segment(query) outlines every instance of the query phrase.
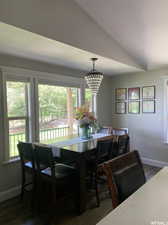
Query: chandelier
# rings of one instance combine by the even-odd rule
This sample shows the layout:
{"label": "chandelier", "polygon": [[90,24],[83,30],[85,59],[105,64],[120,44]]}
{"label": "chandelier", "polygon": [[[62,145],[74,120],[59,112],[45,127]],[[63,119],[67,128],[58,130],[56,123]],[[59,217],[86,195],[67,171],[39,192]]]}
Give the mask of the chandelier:
{"label": "chandelier", "polygon": [[85,75],[85,79],[89,88],[91,89],[93,95],[97,95],[100,86],[103,78],[103,74],[95,70],[95,60],[96,62],[97,58],[91,58],[91,59],[93,63],[93,68],[90,72]]}

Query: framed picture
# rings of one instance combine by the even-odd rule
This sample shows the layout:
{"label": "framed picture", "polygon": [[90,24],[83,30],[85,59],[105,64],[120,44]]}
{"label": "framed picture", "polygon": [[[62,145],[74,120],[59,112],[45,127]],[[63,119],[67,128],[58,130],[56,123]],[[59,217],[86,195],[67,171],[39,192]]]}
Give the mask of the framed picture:
{"label": "framed picture", "polygon": [[134,87],[136,88],[128,88],[128,99],[131,100],[139,100],[140,98],[140,88],[138,87]]}
{"label": "framed picture", "polygon": [[115,91],[115,100],[121,101],[122,100],[126,100],[127,98],[127,89],[125,88],[116,88]]}
{"label": "framed picture", "polygon": [[138,101],[129,101],[128,104],[128,113],[133,114],[139,114],[140,112],[140,102]]}
{"label": "framed picture", "polygon": [[142,99],[155,99],[155,86],[145,86],[143,87],[142,88]]}
{"label": "framed picture", "polygon": [[143,101],[142,104],[142,112],[145,113],[155,113],[155,101],[153,100],[145,100],[147,101]]}
{"label": "framed picture", "polygon": [[125,114],[126,112],[126,103],[124,102],[116,102],[115,109],[116,114]]}

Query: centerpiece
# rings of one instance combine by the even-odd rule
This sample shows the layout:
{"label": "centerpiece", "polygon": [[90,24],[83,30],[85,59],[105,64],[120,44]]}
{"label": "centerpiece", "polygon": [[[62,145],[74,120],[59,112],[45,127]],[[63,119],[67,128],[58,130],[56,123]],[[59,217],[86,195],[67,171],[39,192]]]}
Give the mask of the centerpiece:
{"label": "centerpiece", "polygon": [[92,127],[96,127],[97,121],[92,112],[89,111],[89,106],[85,105],[84,105],[80,107],[77,107],[75,115],[75,117],[78,122],[80,129],[80,135],[82,139],[86,139],[90,138],[90,128]]}

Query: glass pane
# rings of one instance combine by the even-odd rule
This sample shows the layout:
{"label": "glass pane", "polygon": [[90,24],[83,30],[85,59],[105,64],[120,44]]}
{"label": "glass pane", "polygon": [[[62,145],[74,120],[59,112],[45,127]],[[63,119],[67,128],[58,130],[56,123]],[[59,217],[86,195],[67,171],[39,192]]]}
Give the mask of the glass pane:
{"label": "glass pane", "polygon": [[25,116],[26,114],[26,96],[27,84],[23,82],[14,82],[8,81],[7,84],[7,101],[8,117],[14,117]]}
{"label": "glass pane", "polygon": [[92,93],[90,89],[85,89],[85,104],[89,105],[89,108],[92,113],[93,106],[92,103]]}
{"label": "glass pane", "polygon": [[74,118],[74,110],[77,105],[77,88],[71,88],[58,86],[46,85],[39,85],[39,114],[40,136],[40,142],[45,143],[52,143],[63,140],[66,136],[76,134],[77,132],[77,127],[76,122]]}
{"label": "glass pane", "polygon": [[10,148],[9,154],[10,158],[18,156],[18,152],[17,145],[19,141],[26,141],[26,121],[24,120],[9,120],[9,150]]}

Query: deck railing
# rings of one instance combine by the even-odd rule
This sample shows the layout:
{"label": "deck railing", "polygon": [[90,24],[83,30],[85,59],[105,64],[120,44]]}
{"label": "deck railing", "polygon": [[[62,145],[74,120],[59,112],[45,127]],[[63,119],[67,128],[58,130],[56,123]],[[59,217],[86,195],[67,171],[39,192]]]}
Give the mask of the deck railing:
{"label": "deck railing", "polygon": [[68,135],[68,131],[69,127],[58,127],[60,128],[55,128],[41,129],[40,132],[40,141],[45,141],[45,142],[49,141],[50,142],[52,140],[54,140],[59,137],[63,137]]}
{"label": "deck railing", "polygon": [[[40,142],[46,143],[51,143],[55,141],[56,142],[58,138],[64,137],[68,135],[68,131],[69,127],[67,126],[63,127],[51,128],[45,129],[41,129],[40,132]],[[19,155],[18,154],[17,145],[19,141],[26,141],[25,134],[24,132],[19,132],[21,133],[10,134],[9,137],[10,153],[10,157],[14,157]]]}

